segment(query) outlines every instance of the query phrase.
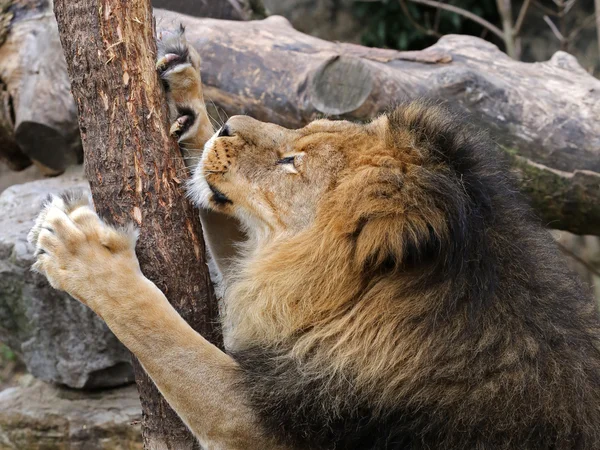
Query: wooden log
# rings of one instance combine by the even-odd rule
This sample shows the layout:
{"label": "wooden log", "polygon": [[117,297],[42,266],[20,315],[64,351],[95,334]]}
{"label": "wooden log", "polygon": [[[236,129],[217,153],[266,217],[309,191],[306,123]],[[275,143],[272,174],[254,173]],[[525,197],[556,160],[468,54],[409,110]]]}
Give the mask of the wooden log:
{"label": "wooden log", "polygon": [[[159,23],[171,24],[181,22],[186,26],[188,39],[203,57],[205,96],[231,115],[245,114],[292,128],[301,126],[318,117],[329,116],[364,121],[392,108],[398,101],[418,97],[427,97],[445,101],[460,112],[467,113],[476,125],[488,130],[499,144],[506,150],[519,174],[523,190],[528,194],[541,217],[550,227],[569,230],[578,233],[600,235],[600,185],[592,180],[581,189],[576,171],[600,172],[600,82],[582,69],[571,55],[559,51],[546,63],[524,63],[512,60],[492,44],[474,37],[453,35],[442,37],[437,44],[422,51],[401,52],[326,41],[297,32],[284,18],[274,16],[262,21],[239,23],[189,17],[166,11],[154,10]],[[536,178],[542,172],[524,171],[512,155],[548,167],[553,177]]]}
{"label": "wooden log", "polygon": [[[519,154],[556,169],[567,171],[582,169],[600,172],[600,98],[600,81],[583,70],[572,56],[559,51],[546,63],[524,63],[512,60],[491,43],[474,37],[453,35],[442,37],[438,43],[422,51],[401,52],[326,41],[295,31],[286,19],[276,16],[260,21],[241,23],[193,18],[166,11],[154,10],[161,24],[183,22],[187,27],[188,38],[200,52],[204,61],[204,83],[210,96],[230,113],[242,112],[263,120],[298,127],[317,117],[326,115],[365,120],[388,109],[401,100],[423,96],[444,100],[470,114],[479,124],[491,129],[502,145],[512,148]],[[357,103],[352,106],[344,103],[354,96]],[[353,72],[363,73],[357,79]]]}
{"label": "wooden log", "polygon": [[[444,100],[458,110],[469,113],[476,125],[488,130],[511,157],[520,176],[522,188],[528,194],[541,217],[548,226],[580,233],[600,235],[600,191],[592,181],[586,189],[571,189],[579,195],[560,196],[556,191],[556,183],[538,182],[535,171],[523,172],[512,156],[518,155],[534,164],[540,164],[558,172],[548,172],[567,189],[577,178],[573,176],[578,169],[600,173],[600,99],[600,81],[587,74],[570,55],[559,51],[549,62],[529,64],[512,60],[490,43],[469,36],[446,36],[430,48],[416,52],[401,52],[328,42],[297,32],[281,17],[246,23],[192,18],[173,12],[154,10],[160,26],[174,28],[181,22],[187,25],[189,37],[204,58],[205,95],[230,115],[245,114],[290,127],[298,127],[317,117],[325,115],[365,121],[403,99],[422,96]],[[49,105],[68,94],[63,93],[49,100]],[[50,53],[41,57],[56,59]],[[0,79],[5,64],[0,64]]]}
{"label": "wooden log", "polygon": [[0,14],[0,28],[2,28],[3,43],[0,47],[0,78],[6,87],[6,91],[10,97],[11,113],[14,117],[12,139],[21,151],[16,153],[16,147],[7,155],[5,149],[1,150],[5,160],[12,159],[18,168],[23,166],[22,160],[30,159],[37,162],[51,174],[60,173],[67,167],[81,161],[81,152],[77,122],[77,110],[70,94],[70,86],[54,18],[52,14],[50,3],[46,0],[4,0],[5,6]]}
{"label": "wooden log", "polygon": [[520,182],[521,191],[530,199],[531,205],[536,211],[546,227],[559,230],[566,230],[574,234],[587,235],[598,235],[598,224],[600,224],[600,211],[598,200],[598,196],[600,188],[600,173],[586,170],[576,170],[572,172],[566,172],[551,168],[517,155],[511,155],[512,166]]}
{"label": "wooden log", "polygon": [[[182,316],[196,330],[213,342],[218,343],[222,340],[216,324],[218,310],[205,260],[205,250],[198,213],[187,201],[182,186],[186,176],[185,167],[177,145],[168,135],[169,126],[165,99],[155,68],[156,48],[152,15],[148,0],[55,0],[55,10],[72,85],[72,90],[78,109],[86,167],[96,208],[100,215],[119,224],[134,222],[141,230],[137,251],[142,270],[168,297]],[[139,364],[134,363],[135,372],[144,412],[143,431],[144,444],[146,449],[197,449],[197,442],[160,395]]]}

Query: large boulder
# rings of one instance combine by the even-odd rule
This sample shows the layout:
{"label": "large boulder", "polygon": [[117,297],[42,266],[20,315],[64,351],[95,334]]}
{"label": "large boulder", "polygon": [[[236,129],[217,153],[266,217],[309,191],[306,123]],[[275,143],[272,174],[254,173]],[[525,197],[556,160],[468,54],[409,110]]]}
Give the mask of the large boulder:
{"label": "large boulder", "polygon": [[0,448],[18,450],[142,450],[142,444],[140,427],[141,411],[138,394],[135,386],[93,392],[67,389],[37,381],[28,387],[15,387],[0,392]]}
{"label": "large boulder", "polygon": [[70,189],[90,190],[79,166],[58,177],[36,181],[10,187],[0,194],[0,342],[4,342],[20,356],[32,374],[41,379],[75,388],[101,388],[122,385],[134,380],[128,352],[98,317],[88,308],[65,293],[54,290],[42,276],[30,270],[33,260],[33,249],[26,238],[44,198],[50,193],[58,193]]}

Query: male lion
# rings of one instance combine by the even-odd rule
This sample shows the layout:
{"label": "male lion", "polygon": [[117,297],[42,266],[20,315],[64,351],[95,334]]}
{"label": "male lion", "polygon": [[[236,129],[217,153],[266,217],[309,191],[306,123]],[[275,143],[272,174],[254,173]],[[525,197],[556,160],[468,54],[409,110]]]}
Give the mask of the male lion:
{"label": "male lion", "polygon": [[[30,236],[38,247],[35,269],[46,275],[53,287],[66,291],[95,310],[138,357],[156,385],[206,449],[370,449],[494,450],[499,449],[600,449],[600,323],[596,306],[562,261],[549,235],[531,215],[487,139],[435,104],[411,103],[364,124],[319,119],[296,131],[241,116],[233,117],[213,136],[203,99],[198,57],[180,32],[162,42],[158,69],[167,86],[175,121],[172,130],[184,147],[204,148],[190,184],[190,195],[201,208],[208,243],[225,285],[223,322],[227,354],[207,342],[181,319],[160,291],[141,274],[135,254],[135,233],[107,227],[85,201],[54,197],[43,209]],[[231,220],[235,218],[246,236],[236,252],[231,252],[227,236]]]}

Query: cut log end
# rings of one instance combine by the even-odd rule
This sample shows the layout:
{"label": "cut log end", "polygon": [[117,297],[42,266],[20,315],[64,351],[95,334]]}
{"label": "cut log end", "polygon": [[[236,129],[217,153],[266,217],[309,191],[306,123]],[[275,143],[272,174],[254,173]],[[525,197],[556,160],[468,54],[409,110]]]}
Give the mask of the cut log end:
{"label": "cut log end", "polygon": [[348,56],[337,56],[323,63],[317,70],[313,77],[311,93],[312,101],[316,109],[327,115],[342,115],[357,110],[368,98],[374,86],[370,69],[361,59]]}

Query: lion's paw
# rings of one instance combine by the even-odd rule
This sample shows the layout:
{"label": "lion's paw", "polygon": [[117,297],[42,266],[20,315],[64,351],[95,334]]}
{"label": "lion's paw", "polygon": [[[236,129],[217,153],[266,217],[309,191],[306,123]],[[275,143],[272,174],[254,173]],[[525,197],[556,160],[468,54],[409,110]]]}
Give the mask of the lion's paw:
{"label": "lion's paw", "polygon": [[198,133],[198,120],[201,112],[205,111],[200,72],[200,57],[193,47],[188,44],[185,35],[185,30],[182,25],[177,31],[161,31],[159,35],[158,46],[157,70],[166,88],[172,125],[170,129],[171,135],[177,138],[180,144],[186,144],[194,141]]}
{"label": "lion's paw", "polygon": [[92,209],[89,197],[76,193],[70,193],[59,196],[50,195],[27,238],[36,248],[35,254],[36,260],[32,269],[46,276],[52,286],[57,289],[66,291],[86,304],[89,299],[96,297],[95,293],[106,292],[107,288],[118,282],[120,277],[139,273],[139,266],[135,253],[135,245],[138,233],[132,226],[128,229],[120,230],[105,224]]}
{"label": "lion's paw", "polygon": [[169,91],[178,90],[188,90],[194,87],[200,80],[199,74],[200,68],[200,57],[193,47],[188,44],[185,35],[185,30],[182,25],[177,31],[161,31],[157,45],[158,51],[156,67],[161,78]]}

